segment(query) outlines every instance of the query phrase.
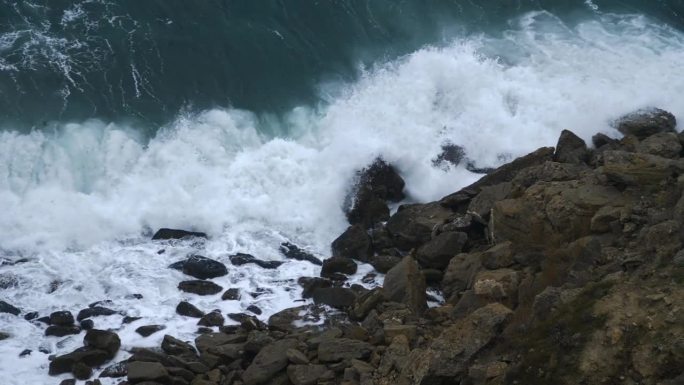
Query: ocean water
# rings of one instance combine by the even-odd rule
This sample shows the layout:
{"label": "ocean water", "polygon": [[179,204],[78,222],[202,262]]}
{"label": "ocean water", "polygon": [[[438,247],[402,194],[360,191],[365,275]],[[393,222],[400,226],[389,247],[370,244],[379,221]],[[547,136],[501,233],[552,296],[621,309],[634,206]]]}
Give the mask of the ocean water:
{"label": "ocean water", "polygon": [[[508,2],[404,1],[209,1],[199,4],[177,1],[0,1],[0,260],[0,299],[42,315],[64,309],[76,312],[94,301],[111,299],[110,308],[145,319],[122,326],[122,315],[94,318],[96,327],[117,329],[124,348],[158,345],[164,333],[193,339],[197,320],[176,316],[175,305],[184,298],[206,311],[240,312],[253,303],[263,309],[262,319],[282,309],[301,304],[297,277],[318,275],[319,267],[289,259],[278,270],[264,270],[252,265],[231,268],[228,256],[241,251],[268,260],[286,260],[278,252],[279,243],[290,240],[323,259],[329,256],[329,244],[347,227],[342,205],[356,171],[379,156],[395,165],[406,181],[407,202],[435,200],[479,178],[462,167],[436,168],[432,163],[444,142],[459,144],[479,167],[492,167],[542,146],[554,145],[561,129],[570,129],[588,141],[596,131],[617,137],[610,121],[637,108],[659,106],[684,119],[684,1],[512,1]],[[69,376],[47,377],[48,354],[63,354],[81,345],[82,335],[68,338],[44,337],[42,327],[7,314],[0,314],[0,330],[12,336],[0,343],[0,377],[10,384],[51,384]],[[241,288],[240,301],[220,301],[220,295],[201,297],[177,291],[177,283],[188,278],[166,266],[194,252],[226,263],[231,273],[213,280],[225,288]],[[161,226],[208,232],[207,242],[151,242],[151,234]],[[143,339],[133,331],[144,324],[165,324],[165,331]],[[373,268],[361,264],[355,282]],[[18,357],[25,348],[33,351],[30,356]],[[261,288],[267,293],[252,297]]]}

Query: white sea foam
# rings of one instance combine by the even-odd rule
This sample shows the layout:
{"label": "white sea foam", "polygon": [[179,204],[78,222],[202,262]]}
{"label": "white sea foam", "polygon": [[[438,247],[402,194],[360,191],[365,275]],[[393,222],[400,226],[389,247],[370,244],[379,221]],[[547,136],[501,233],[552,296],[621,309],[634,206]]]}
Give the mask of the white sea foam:
{"label": "white sea foam", "polygon": [[[288,261],[278,270],[264,270],[251,265],[230,269],[230,275],[214,280],[225,288],[238,287],[244,292],[241,301],[220,301],[220,295],[201,297],[181,293],[175,288],[184,275],[165,267],[193,251],[229,264],[228,255],[244,251],[265,259],[284,260],[277,250],[280,241],[291,240],[326,258],[330,242],[346,227],[341,205],[355,171],[379,156],[396,165],[406,180],[409,200],[434,200],[474,180],[476,176],[459,167],[446,172],[432,166],[432,161],[445,140],[462,145],[479,166],[496,166],[503,155],[519,156],[541,146],[553,145],[561,129],[569,128],[588,140],[597,130],[614,135],[609,121],[632,110],[654,104],[684,119],[684,38],[676,31],[653,24],[641,17],[605,15],[602,22],[592,21],[570,28],[548,13],[529,14],[501,38],[482,36],[458,39],[448,46],[425,48],[403,58],[365,71],[360,81],[345,87],[338,97],[318,108],[298,108],[281,119],[280,127],[265,127],[265,120],[244,111],[218,109],[180,118],[146,143],[131,127],[92,121],[64,125],[57,133],[20,134],[6,131],[0,134],[0,248],[10,260],[25,256],[30,261],[0,268],[0,273],[17,276],[17,286],[1,291],[4,300],[44,315],[59,308],[77,311],[95,300],[113,299],[112,308],[146,319],[122,327],[119,315],[95,319],[97,327],[116,327],[125,347],[158,345],[163,332],[142,340],[133,330],[142,324],[165,323],[168,333],[191,339],[196,320],[176,316],[173,310],[181,298],[187,298],[204,310],[241,311],[254,302],[264,310],[263,317],[296,303],[299,294],[295,281],[299,276],[316,275],[319,269],[305,262]],[[76,336],[58,348],[54,337],[42,338],[43,329],[6,314],[0,314],[0,328],[13,336],[0,344],[0,374],[16,383],[56,382],[47,378],[47,356],[36,350],[45,345],[54,353],[63,353],[80,344],[82,336]],[[161,227],[190,228],[210,233],[211,239],[200,246],[184,243],[171,246],[149,242],[149,230]],[[290,137],[272,138],[260,133],[288,130]],[[253,299],[248,293],[266,287],[272,292]],[[53,294],[47,294],[52,281],[63,282]],[[17,358],[26,347],[35,351],[29,358]],[[140,301],[124,298],[132,293],[144,294]]]}

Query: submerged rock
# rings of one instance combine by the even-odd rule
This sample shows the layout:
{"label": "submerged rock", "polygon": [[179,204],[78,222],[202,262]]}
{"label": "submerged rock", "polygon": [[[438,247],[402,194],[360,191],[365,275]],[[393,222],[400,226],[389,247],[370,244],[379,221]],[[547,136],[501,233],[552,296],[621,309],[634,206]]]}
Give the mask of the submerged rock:
{"label": "submerged rock", "polygon": [[248,264],[256,264],[256,265],[266,269],[276,269],[285,262],[279,261],[264,261],[257,258],[249,254],[242,253],[238,253],[229,257],[230,260],[233,265],[238,266]]}
{"label": "submerged rock", "polygon": [[207,238],[207,234],[202,232],[195,232],[177,229],[161,228],[153,235],[152,240],[163,240],[180,239],[196,237],[203,238]]}
{"label": "submerged rock", "polygon": [[77,316],[77,320],[80,321],[86,318],[94,317],[99,316],[107,316],[117,314],[117,312],[111,309],[99,306],[95,306],[84,309],[79,312]]}
{"label": "submerged rock", "polygon": [[280,245],[279,251],[287,258],[302,261],[306,261],[310,262],[315,265],[322,266],[322,261],[311,254],[303,250],[297,246],[289,242],[285,242]]}
{"label": "submerged rock", "polygon": [[0,313],[8,313],[17,316],[21,313],[20,309],[4,301],[0,301]]}

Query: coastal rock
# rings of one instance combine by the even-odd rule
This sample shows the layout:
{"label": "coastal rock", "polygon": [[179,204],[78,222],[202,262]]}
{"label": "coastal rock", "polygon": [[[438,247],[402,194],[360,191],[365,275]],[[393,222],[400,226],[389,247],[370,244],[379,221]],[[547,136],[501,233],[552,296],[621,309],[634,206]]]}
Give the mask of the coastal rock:
{"label": "coastal rock", "polygon": [[555,152],[553,158],[554,162],[580,164],[588,162],[589,154],[585,141],[580,138],[569,130],[563,130],[561,133],[557,143]]}
{"label": "coastal rock", "polygon": [[4,301],[0,301],[0,313],[8,313],[17,316],[21,313],[20,309]]}
{"label": "coastal rock", "polygon": [[335,274],[339,273],[349,275],[355,274],[357,270],[358,266],[352,259],[343,257],[332,257],[323,261],[323,263],[320,275],[325,278],[332,278]]}
{"label": "coastal rock", "polygon": [[386,275],[383,288],[383,293],[386,300],[403,303],[411,310],[416,313],[420,314],[427,309],[426,285],[424,277],[421,273],[417,262],[409,255],[403,258],[401,262],[391,269]]}
{"label": "coastal rock", "polygon": [[347,308],[353,305],[357,296],[352,289],[340,287],[331,287],[329,288],[320,288],[313,291],[313,299],[316,304],[324,304],[335,308],[342,309]]}
{"label": "coastal rock", "polygon": [[444,269],[455,255],[461,252],[468,239],[467,235],[462,232],[443,232],[420,247],[417,251],[417,259],[422,266],[429,268]]}
{"label": "coastal rock", "polygon": [[637,145],[637,152],[649,154],[671,159],[677,159],[680,157],[682,150],[682,146],[676,133],[672,132],[668,132],[664,133],[657,133],[646,138]]}
{"label": "coastal rock", "polygon": [[121,361],[106,367],[99,375],[99,377],[116,378],[123,377],[127,375],[128,367],[128,361]]}
{"label": "coastal rock", "polygon": [[331,246],[333,257],[339,257],[356,259],[362,262],[367,262],[372,255],[372,250],[371,239],[364,228],[358,225],[352,225],[344,233],[334,240]]}
{"label": "coastal rock", "polygon": [[324,365],[289,365],[287,369],[288,379],[295,385],[315,385],[319,380],[327,378],[330,379],[334,378],[334,374]]}
{"label": "coastal rock", "polygon": [[45,336],[53,336],[62,337],[67,335],[71,335],[80,334],[81,328],[77,326],[72,325],[70,326],[52,325],[45,329]]}
{"label": "coastal rock", "polygon": [[369,343],[352,339],[344,338],[337,338],[333,339],[323,339],[318,346],[318,357],[321,362],[336,362],[344,360],[359,359],[367,359],[370,355],[373,349]]}
{"label": "coastal rock", "polygon": [[165,335],[162,342],[161,347],[164,352],[170,355],[178,355],[195,356],[196,354],[195,348],[189,343],[178,339],[173,337],[169,335]]}
{"label": "coastal rock", "polygon": [[178,289],[185,292],[192,293],[199,295],[212,295],[220,293],[224,289],[219,285],[211,281],[197,280],[190,280],[188,281],[183,281],[178,284]]}
{"label": "coastal rock", "polygon": [[436,202],[425,204],[418,204],[402,205],[397,212],[387,222],[386,227],[393,238],[397,247],[403,250],[409,250],[425,243],[431,239],[432,232],[436,225],[440,225],[446,222],[453,216],[453,212],[437,203]]}
{"label": "coastal rock", "polygon": [[674,132],[676,125],[676,118],[670,113],[661,109],[655,108],[650,108],[636,111],[619,118],[615,122],[616,129],[625,135],[633,135],[640,139],[643,139],[654,134],[665,132]]}
{"label": "coastal rock", "polygon": [[680,173],[684,170],[684,165],[672,160],[658,156],[647,154],[622,151],[605,151],[603,154],[603,160],[604,164],[602,170],[605,175],[613,182],[624,185],[652,185],[657,184],[663,181],[667,178]]}
{"label": "coastal rock", "polygon": [[513,242],[503,242],[489,248],[481,254],[482,265],[486,268],[492,270],[509,267],[515,263],[514,257]]}
{"label": "coastal rock", "polygon": [[211,327],[214,326],[223,326],[225,322],[224,318],[220,311],[216,310],[206,314],[198,321],[198,325]]}
{"label": "coastal rock", "polygon": [[387,273],[390,269],[396,265],[401,261],[401,257],[390,255],[376,255],[371,258],[370,263],[378,272],[383,273]]}
{"label": "coastal rock", "polygon": [[54,325],[67,326],[74,324],[74,318],[71,312],[67,311],[58,311],[50,314],[49,319],[50,317],[50,324]]}
{"label": "coastal rock", "polygon": [[248,264],[254,264],[265,269],[275,269],[282,265],[285,262],[279,261],[263,261],[249,254],[239,253],[228,257],[233,265],[238,266]]}
{"label": "coastal rock", "polygon": [[79,311],[79,312],[76,318],[79,321],[83,320],[87,318],[101,316],[107,316],[117,314],[117,312],[111,309],[100,306],[93,306]]}
{"label": "coastal rock", "polygon": [[128,380],[134,383],[140,383],[149,381],[153,381],[156,383],[167,383],[170,379],[167,369],[161,364],[157,362],[147,362],[136,361],[128,363],[127,372]]}
{"label": "coastal rock", "polygon": [[196,237],[201,238],[207,238],[207,234],[200,232],[195,232],[183,230],[175,229],[161,228],[153,235],[152,240],[164,240],[179,239]]}
{"label": "coastal rock", "polygon": [[228,271],[226,267],[223,263],[216,261],[212,259],[197,255],[192,255],[185,260],[174,263],[168,267],[182,271],[183,273],[199,279],[209,279],[227,275]]}
{"label": "coastal rock", "polygon": [[303,288],[302,293],[302,298],[310,298],[315,290],[319,288],[326,288],[332,286],[332,282],[328,279],[315,277],[300,277],[298,280],[298,284]]}
{"label": "coastal rock", "polygon": [[475,276],[482,266],[482,261],[481,254],[477,253],[466,254],[466,252],[455,256],[450,262],[444,274],[442,282],[442,289],[446,298],[449,298],[471,287]]}
{"label": "coastal rock", "polygon": [[465,150],[461,146],[450,143],[446,143],[441,146],[441,151],[439,155],[434,159],[432,161],[433,166],[441,168],[447,170],[452,166],[457,166],[464,160],[466,155]]}
{"label": "coastal rock", "polygon": [[73,366],[77,363],[82,363],[90,367],[96,367],[101,365],[109,359],[110,355],[107,351],[85,347],[81,347],[67,354],[55,357],[49,364],[49,374],[54,375],[71,372]]}
{"label": "coastal rock", "polygon": [[372,165],[362,170],[357,173],[357,182],[346,200],[348,206],[345,210],[350,224],[355,225],[360,225],[363,229],[368,229],[377,223],[386,221],[389,217],[389,210],[385,202],[390,201],[397,202],[404,199],[403,189],[405,184],[403,179],[399,175],[393,167],[380,158],[377,158]]}
{"label": "coastal rock", "polygon": [[487,270],[479,272],[474,278],[473,289],[475,294],[482,297],[496,301],[512,298],[516,297],[519,283],[519,275],[515,270],[509,269],[500,269],[496,270]]}
{"label": "coastal rock", "polygon": [[486,220],[489,219],[490,213],[495,202],[509,197],[513,191],[513,185],[510,181],[488,186],[483,186],[478,194],[474,197],[472,199],[468,205],[467,212],[476,214],[481,218]]}
{"label": "coastal rock", "polygon": [[167,327],[163,325],[147,325],[139,327],[134,331],[143,337],[147,337],[159,331],[163,330]]}
{"label": "coastal rock", "polygon": [[84,346],[94,349],[98,349],[107,352],[109,359],[113,358],[121,346],[121,342],[119,336],[115,333],[110,331],[94,329],[90,329],[86,334],[84,338]]}
{"label": "coastal rock", "polygon": [[297,246],[289,242],[285,242],[280,245],[279,251],[287,258],[302,261],[307,261],[315,265],[322,266],[322,261],[310,253],[303,250]]}
{"label": "coastal rock", "polygon": [[348,210],[347,215],[348,222],[353,225],[358,225],[364,228],[368,228],[372,227],[377,223],[386,221],[390,215],[390,211],[388,205],[381,199],[374,194],[371,190],[362,189],[357,192],[350,209]]}
{"label": "coastal rock", "polygon": [[221,299],[224,300],[239,300],[240,298],[240,290],[237,288],[230,288],[225,291],[222,295]]}
{"label": "coastal rock", "polygon": [[275,376],[279,372],[288,366],[287,350],[296,347],[297,341],[293,339],[284,339],[272,343],[261,349],[252,362],[244,372],[242,377],[245,385],[257,385],[265,383]]}
{"label": "coastal rock", "polygon": [[193,305],[186,301],[182,301],[177,305],[176,309],[176,313],[184,316],[196,318],[200,318],[204,316],[204,312],[203,312]]}

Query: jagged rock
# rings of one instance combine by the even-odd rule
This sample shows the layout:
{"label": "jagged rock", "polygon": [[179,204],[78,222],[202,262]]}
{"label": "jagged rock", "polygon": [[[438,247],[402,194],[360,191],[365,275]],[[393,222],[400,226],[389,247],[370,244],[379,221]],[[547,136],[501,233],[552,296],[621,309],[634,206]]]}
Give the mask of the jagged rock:
{"label": "jagged rock", "polygon": [[372,248],[371,239],[364,228],[358,225],[352,225],[344,233],[334,240],[331,247],[333,257],[352,258],[367,263],[372,255]]}
{"label": "jagged rock", "polygon": [[266,346],[259,352],[251,363],[244,372],[242,377],[245,385],[256,385],[265,383],[272,378],[279,372],[287,367],[288,361],[286,353],[288,349],[295,348],[298,342],[293,339],[284,339],[272,343]]}
{"label": "jagged rock", "polygon": [[222,295],[221,299],[224,300],[239,300],[240,298],[240,290],[237,288],[230,288],[225,291]]}
{"label": "jagged rock", "polygon": [[605,206],[600,208],[592,218],[591,220],[590,227],[591,231],[597,233],[605,233],[611,231],[611,223],[618,221],[625,213],[625,209],[624,208],[609,206]]}
{"label": "jagged rock", "polygon": [[206,234],[202,232],[193,232],[184,230],[161,228],[153,235],[152,240],[162,240],[179,239],[195,237],[203,238],[207,238]]}
{"label": "jagged rock", "polygon": [[161,364],[157,362],[147,362],[135,361],[128,364],[127,372],[128,380],[134,383],[140,383],[144,381],[151,381],[163,383],[167,383],[170,379],[167,369]]}
{"label": "jagged rock", "polygon": [[205,315],[203,312],[193,305],[186,301],[182,301],[177,305],[176,309],[176,313],[184,316],[196,318],[200,318]]}
{"label": "jagged rock", "polygon": [[76,385],[76,379],[65,379],[58,384],[60,385]]}
{"label": "jagged rock", "polygon": [[396,265],[401,261],[400,257],[389,255],[376,255],[371,258],[370,263],[378,272],[383,273],[387,273],[390,269]]}
{"label": "jagged rock", "polygon": [[62,337],[68,335],[72,335],[79,334],[82,328],[73,325],[69,326],[50,325],[45,331],[45,336],[53,336]]}
{"label": "jagged rock", "polygon": [[348,275],[355,274],[358,267],[356,263],[351,259],[343,257],[333,257],[326,259],[323,263],[320,275],[325,278],[330,278],[336,274],[336,273],[340,273]]}
{"label": "jagged rock", "polygon": [[427,349],[416,349],[412,351],[402,372],[402,376],[417,384],[426,383],[437,383],[448,380],[454,381],[466,373],[468,361],[495,337],[505,322],[510,318],[512,311],[499,303],[492,303],[475,311],[467,317],[446,328],[439,337],[435,338]]}
{"label": "jagged rock", "polygon": [[640,186],[657,184],[663,181],[667,178],[680,173],[684,170],[684,166],[679,162],[649,154],[620,151],[605,151],[603,154],[603,160],[604,164],[602,170],[605,175],[611,180],[619,184]]}
{"label": "jagged rock", "polygon": [[512,242],[502,242],[482,252],[481,257],[482,265],[486,268],[492,270],[509,267],[515,263],[513,246]]}
{"label": "jagged rock", "polygon": [[671,159],[678,159],[682,151],[682,146],[676,133],[672,132],[665,133],[659,133],[648,137],[642,141],[637,146],[637,152],[645,153]]}
{"label": "jagged rock", "polygon": [[451,297],[471,287],[473,279],[481,267],[482,260],[480,253],[475,253],[467,254],[463,253],[455,256],[450,262],[445,272],[442,282],[442,289],[446,298]]}
{"label": "jagged rock", "polygon": [[244,343],[247,338],[244,334],[237,334],[215,333],[208,333],[198,336],[195,340],[195,345],[200,352],[204,353],[208,351],[209,349],[223,345],[229,344]]}
{"label": "jagged rock", "polygon": [[426,291],[426,284],[423,276],[416,261],[410,255],[405,257],[402,261],[390,270],[387,274],[385,278],[383,290],[384,295],[387,300],[406,304],[414,312],[420,314],[427,308]]}
{"label": "jagged rock", "polygon": [[553,159],[555,162],[579,164],[586,163],[589,157],[589,153],[585,141],[580,138],[569,130],[563,130],[561,133],[556,146],[556,150],[554,154]]}
{"label": "jagged rock", "polygon": [[303,288],[302,293],[302,298],[310,298],[315,290],[320,288],[324,288],[331,287],[332,285],[331,281],[327,279],[323,278],[313,277],[300,277],[298,280],[298,284]]}
{"label": "jagged rock", "polygon": [[616,120],[615,123],[616,129],[625,135],[633,135],[640,139],[662,132],[674,132],[676,125],[676,119],[671,113],[657,108],[652,108],[635,111]]}
{"label": "jagged rock", "polygon": [[163,325],[144,325],[146,326],[141,326],[136,329],[135,332],[144,337],[147,337],[159,331],[163,330],[167,327]]}
{"label": "jagged rock", "polygon": [[241,253],[237,253],[237,254],[229,256],[231,263],[236,266],[240,266],[246,264],[255,264],[260,267],[267,269],[275,269],[282,265],[285,262],[279,261],[263,261],[249,254]]}
{"label": "jagged rock", "polygon": [[49,375],[55,375],[70,372],[74,364],[81,362],[91,367],[96,367],[101,365],[110,359],[110,354],[106,351],[98,349],[94,349],[89,347],[81,347],[70,353],[56,357],[49,363]]}
{"label": "jagged rock", "polygon": [[74,324],[74,318],[71,312],[67,311],[58,311],[50,314],[50,324],[54,325],[67,326]]}
{"label": "jagged rock", "polygon": [[465,150],[461,146],[451,143],[446,143],[441,146],[442,151],[432,162],[433,166],[441,168],[447,170],[452,166],[457,166],[464,160],[465,156]]}
{"label": "jagged rock", "polygon": [[93,306],[79,311],[76,320],[80,321],[86,318],[101,316],[107,316],[117,314],[117,312],[111,309],[99,306]]}
{"label": "jagged rock", "polygon": [[126,376],[128,372],[128,361],[121,361],[106,367],[99,375],[99,377],[118,378]]}
{"label": "jagged rock", "polygon": [[453,212],[437,203],[434,202],[426,204],[419,204],[403,205],[399,208],[398,212],[389,219],[386,225],[388,232],[393,236],[396,246],[404,250],[408,250],[423,244],[431,239],[432,232],[436,225],[440,225],[446,222],[453,216]]}
{"label": "jagged rock", "polygon": [[355,301],[352,307],[349,311],[349,316],[353,319],[358,320],[362,320],[381,303],[386,300],[382,288],[376,288],[365,293],[360,294]]}
{"label": "jagged rock", "polygon": [[322,266],[322,261],[311,254],[303,250],[297,246],[289,242],[285,242],[280,245],[279,251],[287,258],[302,261],[307,261],[315,265]]}
{"label": "jagged rock", "polygon": [[270,344],[276,340],[268,334],[270,333],[262,331],[255,330],[250,332],[244,345],[245,352],[253,356],[257,354],[264,347]]}
{"label": "jagged rock", "polygon": [[604,146],[609,145],[615,144],[617,141],[613,139],[602,133],[598,133],[593,136],[592,137],[592,143],[594,147],[594,148],[598,149]]}
{"label": "jagged rock", "polygon": [[549,182],[568,181],[580,178],[581,174],[586,168],[577,164],[561,163],[548,161],[539,165],[533,166],[519,171],[515,178],[512,181],[511,189],[508,195],[504,196],[502,194],[497,196],[495,200],[498,200],[510,198],[516,187],[527,188],[539,182]]}
{"label": "jagged rock", "polygon": [[203,316],[198,322],[198,325],[203,326],[223,326],[225,321],[223,315],[218,311],[212,311]]}
{"label": "jagged rock", "polygon": [[328,370],[328,368],[324,365],[315,365],[311,364],[309,365],[289,365],[287,369],[287,374],[290,381],[295,385],[315,385],[320,379],[329,378],[334,378],[334,374]]}
{"label": "jagged rock", "polygon": [[417,325],[402,325],[388,324],[383,327],[384,336],[386,344],[391,344],[397,336],[403,336],[407,342],[411,343],[417,340]]}
{"label": "jagged rock", "polygon": [[445,232],[438,235],[420,247],[417,252],[417,259],[422,266],[430,268],[443,269],[447,266],[449,262],[456,254],[460,253],[463,247],[466,243],[468,239],[467,234],[460,232]]}
{"label": "jagged rock", "polygon": [[495,185],[487,186],[483,186],[480,191],[470,202],[467,209],[468,212],[477,214],[477,215],[485,220],[489,218],[491,210],[495,202],[509,197],[513,190],[513,184],[510,182],[504,182]]}
{"label": "jagged rock", "polygon": [[8,313],[17,316],[21,313],[21,310],[14,306],[4,301],[0,301],[0,313]]}
{"label": "jagged rock", "polygon": [[382,357],[378,369],[378,373],[383,376],[388,376],[393,371],[401,372],[406,365],[410,350],[409,341],[405,335],[398,335],[389,339],[389,345]]}
{"label": "jagged rock", "polygon": [[169,266],[170,268],[182,271],[183,273],[199,279],[209,279],[227,275],[228,271],[226,267],[223,263],[198,255],[192,255],[185,260],[174,263]]}
{"label": "jagged rock", "polygon": [[344,338],[336,338],[334,339],[326,339],[320,342],[318,346],[318,357],[321,362],[336,362],[344,360],[357,359],[365,359],[369,357],[373,349],[369,343],[352,339]]}
{"label": "jagged rock", "polygon": [[289,349],[286,351],[286,355],[290,363],[297,365],[304,365],[309,363],[309,360],[305,354],[300,351],[296,349]]}
{"label": "jagged rock", "polygon": [[499,270],[480,271],[475,277],[473,285],[473,289],[476,295],[497,301],[516,297],[518,286],[520,282],[518,272],[511,269],[497,269]]}
{"label": "jagged rock", "polygon": [[371,166],[362,170],[357,174],[358,180],[349,196],[347,198],[348,206],[345,211],[350,224],[359,226],[364,229],[370,228],[376,223],[384,221],[389,217],[389,210],[384,201],[399,201],[404,198],[403,189],[405,184],[403,180],[396,172],[393,167],[378,157]]}
{"label": "jagged rock", "polygon": [[342,309],[352,306],[357,296],[354,291],[348,288],[338,287],[332,287],[328,288],[321,288],[314,290],[312,298],[316,304],[324,304],[335,308]]}
{"label": "jagged rock", "polygon": [[224,289],[219,285],[211,281],[197,280],[190,280],[188,281],[183,281],[178,284],[178,289],[185,292],[192,293],[199,295],[212,295],[220,293]]}
{"label": "jagged rock", "polygon": [[355,199],[351,202],[351,206],[347,213],[347,218],[350,224],[354,225],[358,225],[364,228],[369,228],[378,223],[386,221],[390,215],[390,211],[385,201],[376,196],[371,190],[365,189],[362,188],[356,192]]}

